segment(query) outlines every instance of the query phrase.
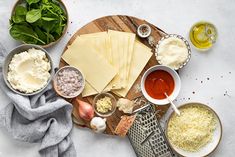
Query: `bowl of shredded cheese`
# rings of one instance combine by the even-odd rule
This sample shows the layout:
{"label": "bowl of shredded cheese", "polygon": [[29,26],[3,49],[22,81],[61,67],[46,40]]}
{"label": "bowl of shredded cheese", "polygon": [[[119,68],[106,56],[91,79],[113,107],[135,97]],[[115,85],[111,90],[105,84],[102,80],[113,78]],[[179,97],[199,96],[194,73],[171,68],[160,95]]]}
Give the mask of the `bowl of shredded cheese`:
{"label": "bowl of shredded cheese", "polygon": [[216,112],[206,105],[199,103],[188,103],[183,105],[178,108],[181,114],[179,117],[176,113],[172,113],[168,121],[166,131],[166,135],[171,146],[177,153],[183,156],[188,157],[202,157],[207,156],[215,150],[220,142],[222,135],[222,127],[221,122]]}
{"label": "bowl of shredded cheese", "polygon": [[115,112],[117,104],[116,106],[116,100],[114,96],[112,94],[108,93],[101,93],[97,95],[96,95],[93,101],[93,105],[95,113],[99,116],[102,117],[108,117],[110,116]]}

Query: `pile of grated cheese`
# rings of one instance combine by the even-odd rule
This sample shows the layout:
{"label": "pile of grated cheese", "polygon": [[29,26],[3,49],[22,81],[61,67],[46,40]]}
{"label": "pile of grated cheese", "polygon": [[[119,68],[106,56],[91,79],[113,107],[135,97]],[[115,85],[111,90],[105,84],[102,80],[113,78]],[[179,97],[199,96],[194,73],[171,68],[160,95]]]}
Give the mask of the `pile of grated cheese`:
{"label": "pile of grated cheese", "polygon": [[167,133],[170,143],[178,148],[182,149],[186,151],[194,152],[199,150],[201,148],[207,144],[212,140],[214,131],[216,128],[217,121],[216,120],[214,113],[207,108],[203,106],[195,104],[183,107],[180,109],[181,115],[179,116],[175,114],[172,117],[169,121]]}

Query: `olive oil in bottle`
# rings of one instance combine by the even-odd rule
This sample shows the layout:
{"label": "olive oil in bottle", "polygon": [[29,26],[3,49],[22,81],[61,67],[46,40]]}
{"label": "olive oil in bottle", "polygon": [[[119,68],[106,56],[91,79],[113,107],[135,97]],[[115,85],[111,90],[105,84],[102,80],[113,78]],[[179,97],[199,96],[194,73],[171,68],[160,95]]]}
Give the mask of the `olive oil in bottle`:
{"label": "olive oil in bottle", "polygon": [[197,49],[202,50],[207,50],[212,47],[212,46],[215,42],[217,37],[217,31],[214,25],[208,22],[199,22],[192,26],[192,27],[190,31],[190,39],[192,43]]}

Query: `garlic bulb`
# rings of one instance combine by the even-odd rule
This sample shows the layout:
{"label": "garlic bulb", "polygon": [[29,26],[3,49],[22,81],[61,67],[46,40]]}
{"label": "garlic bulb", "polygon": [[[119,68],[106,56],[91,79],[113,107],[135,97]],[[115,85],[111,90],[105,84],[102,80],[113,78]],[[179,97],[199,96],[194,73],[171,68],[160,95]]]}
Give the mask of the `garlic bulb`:
{"label": "garlic bulb", "polygon": [[91,120],[90,125],[94,132],[99,133],[101,133],[105,131],[106,127],[106,121],[105,117],[104,119],[99,117],[95,117]]}

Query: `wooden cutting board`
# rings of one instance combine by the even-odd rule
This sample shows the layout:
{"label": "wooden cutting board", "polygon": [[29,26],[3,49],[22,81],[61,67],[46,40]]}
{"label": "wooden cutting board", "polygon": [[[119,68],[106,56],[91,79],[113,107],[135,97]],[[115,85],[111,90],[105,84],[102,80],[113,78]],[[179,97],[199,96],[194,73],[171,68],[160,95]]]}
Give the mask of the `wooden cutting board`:
{"label": "wooden cutting board", "polygon": [[[154,39],[154,44],[155,44],[160,40],[162,36],[166,35],[166,33],[160,29],[144,20],[129,16],[117,15],[113,16],[108,16],[97,19],[89,23],[77,31],[72,37],[67,44],[63,52],[64,53],[69,45],[71,45],[78,35],[93,33],[106,31],[110,29],[119,31],[136,33],[137,27],[142,24],[149,24],[152,30],[151,35]],[[135,99],[137,97],[142,96],[142,94],[140,90],[136,90],[136,86],[137,88],[140,84],[140,81],[143,74],[147,69],[154,65],[158,64],[155,57],[154,53],[154,49],[149,45],[147,39],[142,39],[137,36],[136,36],[138,40],[144,44],[152,49],[153,54],[151,58],[145,67],[142,71],[140,75],[137,79],[132,87],[126,97],[127,98],[131,100]],[[113,115],[107,118],[107,128],[105,132],[104,133],[112,135],[114,135],[114,131],[116,127],[119,122],[121,117],[124,113],[119,111],[118,108]],[[70,99],[69,101],[74,105],[74,109],[73,113],[74,119],[74,123],[80,125],[78,126],[86,127],[90,128],[89,123],[90,122],[85,122],[79,118],[79,117],[77,113],[78,104],[75,103],[75,101]],[[158,113],[159,119],[166,112],[169,107],[169,105],[165,105],[163,106],[156,106],[159,111],[159,115]],[[91,96],[83,98],[80,95],[80,99],[84,101],[88,102],[91,104],[94,97],[95,96]],[[67,65],[63,60],[61,57],[60,63],[60,67]]]}

